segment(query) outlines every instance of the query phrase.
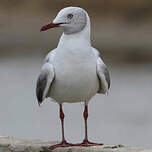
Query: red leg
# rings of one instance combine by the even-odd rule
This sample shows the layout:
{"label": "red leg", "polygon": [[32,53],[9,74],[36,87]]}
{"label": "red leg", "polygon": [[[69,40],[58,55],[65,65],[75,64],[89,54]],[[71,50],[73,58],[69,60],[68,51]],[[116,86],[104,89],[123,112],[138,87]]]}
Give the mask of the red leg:
{"label": "red leg", "polygon": [[102,144],[96,143],[95,143],[88,141],[88,129],[87,125],[88,113],[88,106],[89,105],[85,104],[85,107],[83,115],[84,116],[85,126],[85,137],[82,143],[78,144],[75,144],[75,146],[100,146],[104,144],[100,143]]}
{"label": "red leg", "polygon": [[60,113],[60,117],[62,129],[62,142],[58,144],[54,145],[52,145],[49,149],[53,150],[54,149],[60,147],[66,147],[73,146],[73,144],[67,143],[65,139],[64,132],[64,118],[65,116],[62,108],[62,104],[60,104],[60,111],[59,109]]}
{"label": "red leg", "polygon": [[60,104],[60,117],[62,129],[62,141],[65,141],[64,130],[64,118],[65,116],[62,108],[62,104]]}

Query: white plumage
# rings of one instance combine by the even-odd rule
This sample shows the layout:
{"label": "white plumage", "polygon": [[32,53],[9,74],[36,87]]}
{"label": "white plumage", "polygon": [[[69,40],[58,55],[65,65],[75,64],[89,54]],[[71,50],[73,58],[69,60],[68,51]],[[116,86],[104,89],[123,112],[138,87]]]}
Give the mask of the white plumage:
{"label": "white plumage", "polygon": [[[39,104],[43,102],[45,98],[49,97],[53,99],[59,104],[60,108],[60,116],[62,128],[62,142],[59,144],[51,146],[50,149],[52,150],[57,147],[78,146],[90,146],[103,145],[94,143],[88,141],[87,129],[88,107],[88,102],[92,97],[98,93],[102,93],[103,94],[107,93],[110,86],[110,78],[108,70],[106,66],[102,60],[99,53],[96,49],[91,46],[90,37],[90,19],[86,11],[81,8],[77,7],[69,7],[61,10],[56,17],[53,22],[46,25],[41,28],[41,32],[42,31],[55,27],[59,27],[63,28],[63,33],[58,44],[57,48],[53,50],[46,56],[44,65],[43,66],[37,82],[36,92],[38,101]],[[85,102],[85,107],[83,115],[85,122],[85,137],[82,143],[76,145],[67,143],[65,139],[64,132],[64,113],[62,109],[62,103],[65,102],[71,103],[74,102]]]}
{"label": "white plumage", "polygon": [[[53,50],[46,56],[44,64],[40,75],[47,77],[47,81],[46,85],[43,89],[43,96],[42,100],[47,97],[51,97],[52,98],[59,103],[66,102],[88,102],[92,96],[93,96],[98,92],[103,94],[107,93],[110,83],[109,73],[105,74],[108,70],[102,60],[99,56],[99,52],[91,46],[90,39],[90,19],[87,13],[83,9],[79,8],[70,7],[64,9],[58,14],[53,23],[65,22],[65,18],[63,21],[63,15],[64,17],[70,12],[68,11],[73,11],[77,15],[75,21],[80,20],[79,22],[85,25],[82,30],[77,24],[71,31],[72,33],[63,33],[58,44],[57,48]],[[64,30],[65,27],[67,32],[69,26],[67,27],[61,24]],[[80,32],[73,33],[74,29],[75,30]],[[37,84],[37,90],[40,88]],[[85,21],[81,22],[86,17]],[[80,16],[80,18],[77,17]]]}

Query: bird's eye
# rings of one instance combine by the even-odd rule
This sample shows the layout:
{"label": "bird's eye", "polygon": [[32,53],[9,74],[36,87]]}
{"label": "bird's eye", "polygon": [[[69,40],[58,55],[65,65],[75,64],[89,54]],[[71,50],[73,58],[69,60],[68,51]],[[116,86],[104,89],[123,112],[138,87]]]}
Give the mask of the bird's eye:
{"label": "bird's eye", "polygon": [[67,18],[72,19],[73,18],[73,14],[69,14],[68,13]]}

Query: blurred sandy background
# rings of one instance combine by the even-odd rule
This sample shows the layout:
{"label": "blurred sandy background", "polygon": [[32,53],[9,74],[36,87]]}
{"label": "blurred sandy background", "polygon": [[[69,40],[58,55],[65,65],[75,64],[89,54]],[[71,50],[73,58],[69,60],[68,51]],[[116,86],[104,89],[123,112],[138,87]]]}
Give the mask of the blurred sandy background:
{"label": "blurred sandy background", "polygon": [[[52,48],[56,47],[60,36],[62,32],[61,29],[53,29],[46,32],[39,32],[42,25],[52,20],[61,8],[69,6],[80,6],[87,10],[91,18],[92,26],[92,44],[101,51],[102,56],[110,71],[112,80],[111,89],[108,96],[98,95],[93,98],[89,108],[90,112],[89,123],[89,136],[91,140],[111,144],[113,143],[137,146],[152,147],[152,101],[152,45],[152,1],[140,0],[87,0],[31,0],[0,0],[0,98],[0,135],[6,135],[29,139],[40,139],[59,140],[61,135],[60,128],[60,123],[58,117],[58,104],[51,102],[44,102],[43,106],[39,108],[36,102],[35,91],[35,85],[44,57]],[[66,116],[66,136],[69,141],[77,142],[83,139],[84,127],[82,114],[83,108],[82,104],[65,104],[64,109]]]}

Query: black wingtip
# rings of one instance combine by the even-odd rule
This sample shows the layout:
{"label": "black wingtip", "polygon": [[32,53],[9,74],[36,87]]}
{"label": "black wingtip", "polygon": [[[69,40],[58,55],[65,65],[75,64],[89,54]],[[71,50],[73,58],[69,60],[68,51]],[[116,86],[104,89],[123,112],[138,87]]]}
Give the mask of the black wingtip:
{"label": "black wingtip", "polygon": [[40,105],[43,101],[43,95],[45,88],[47,84],[47,75],[43,74],[39,74],[41,75],[38,77],[36,88],[36,95],[39,106],[40,106]]}
{"label": "black wingtip", "polygon": [[37,102],[40,107],[42,102],[42,97],[40,93],[37,92],[36,96],[37,98]]}
{"label": "black wingtip", "polygon": [[41,107],[41,103],[39,101],[38,103],[39,107]]}
{"label": "black wingtip", "polygon": [[42,101],[41,101],[37,99],[36,99],[38,106],[41,107]]}

